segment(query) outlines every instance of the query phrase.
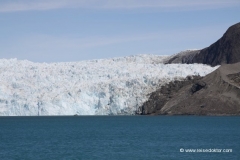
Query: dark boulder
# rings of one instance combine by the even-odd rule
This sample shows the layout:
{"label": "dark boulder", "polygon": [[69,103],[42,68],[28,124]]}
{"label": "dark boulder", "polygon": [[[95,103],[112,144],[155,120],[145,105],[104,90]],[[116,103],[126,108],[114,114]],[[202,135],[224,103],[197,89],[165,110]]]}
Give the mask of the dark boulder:
{"label": "dark boulder", "polygon": [[203,81],[199,81],[197,82],[192,85],[191,90],[192,94],[200,90],[205,87],[206,87],[206,83]]}

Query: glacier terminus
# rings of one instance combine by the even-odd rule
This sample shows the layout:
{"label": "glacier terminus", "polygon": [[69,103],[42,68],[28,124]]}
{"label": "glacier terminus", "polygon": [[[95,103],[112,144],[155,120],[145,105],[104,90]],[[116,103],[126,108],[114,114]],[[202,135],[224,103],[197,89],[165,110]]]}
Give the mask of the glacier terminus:
{"label": "glacier terminus", "polygon": [[130,56],[117,58],[92,60],[75,62],[47,63],[36,63],[25,60],[9,59],[0,59],[0,116],[21,116],[54,115],[131,115],[136,113],[138,109],[148,98],[150,93],[154,91],[164,84],[176,79],[180,80],[188,76],[198,75],[205,76],[219,67],[213,67],[201,64],[164,64],[164,60],[169,56],[151,55],[138,55],[134,56]]}

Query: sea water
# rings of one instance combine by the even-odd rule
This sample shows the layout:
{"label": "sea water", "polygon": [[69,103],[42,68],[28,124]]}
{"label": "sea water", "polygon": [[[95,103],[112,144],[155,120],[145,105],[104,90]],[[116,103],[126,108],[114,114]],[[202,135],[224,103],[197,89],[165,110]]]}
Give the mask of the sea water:
{"label": "sea water", "polygon": [[46,160],[61,159],[131,159],[211,159],[240,159],[240,117],[234,116],[142,116],[56,116],[52,117],[0,117],[0,160],[19,159],[26,159],[33,160],[42,159]]}

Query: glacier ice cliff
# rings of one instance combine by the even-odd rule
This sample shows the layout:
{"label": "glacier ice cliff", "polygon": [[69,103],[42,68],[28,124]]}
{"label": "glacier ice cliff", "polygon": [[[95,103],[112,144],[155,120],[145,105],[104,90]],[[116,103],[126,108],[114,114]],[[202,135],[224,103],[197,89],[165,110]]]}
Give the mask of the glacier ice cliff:
{"label": "glacier ice cliff", "polygon": [[34,63],[26,60],[8,59],[0,59],[0,116],[55,115],[117,115],[124,114],[126,115],[135,114],[139,106],[143,104],[148,98],[149,94],[161,86],[175,79],[182,79],[189,75],[198,75],[203,76],[213,71],[218,68],[200,64],[162,64],[166,56],[148,55],[138,55],[125,57],[109,59],[104,59],[75,62],[47,63]]}

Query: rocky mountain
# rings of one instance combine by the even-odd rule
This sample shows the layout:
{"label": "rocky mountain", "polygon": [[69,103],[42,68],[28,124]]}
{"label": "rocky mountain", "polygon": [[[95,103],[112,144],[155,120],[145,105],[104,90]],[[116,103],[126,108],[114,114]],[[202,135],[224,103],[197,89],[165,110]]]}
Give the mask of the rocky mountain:
{"label": "rocky mountain", "polygon": [[226,32],[219,40],[208,47],[201,50],[198,50],[185,53],[180,53],[168,59],[165,63],[185,63],[189,64],[196,63],[200,63],[207,64],[213,66],[225,64],[230,64],[238,62],[240,62],[240,23],[238,23],[228,28]]}
{"label": "rocky mountain", "polygon": [[141,109],[143,114],[154,114],[195,115],[240,115],[240,63],[236,63],[234,64],[227,64],[220,67],[220,68],[206,76],[201,78],[199,77],[189,78],[184,81],[178,81],[172,82],[165,86],[163,86],[157,91],[152,93],[148,101],[144,103]]}
{"label": "rocky mountain", "polygon": [[189,64],[196,63],[201,63],[210,65],[212,66],[223,65],[215,71],[204,77],[195,76],[186,78],[182,81],[173,81],[164,86],[152,93],[149,98],[139,109],[141,114],[146,115],[146,114],[189,115],[240,115],[240,23],[237,23],[229,28],[223,36],[216,42],[207,48],[200,50],[188,50],[172,56],[165,59],[165,63],[185,63]]}
{"label": "rocky mountain", "polygon": [[148,101],[146,101],[140,109],[142,114],[184,115],[240,115],[240,62],[233,64],[227,64],[222,66],[215,71],[204,77],[195,77],[186,79],[183,81],[174,81],[152,93]]}

